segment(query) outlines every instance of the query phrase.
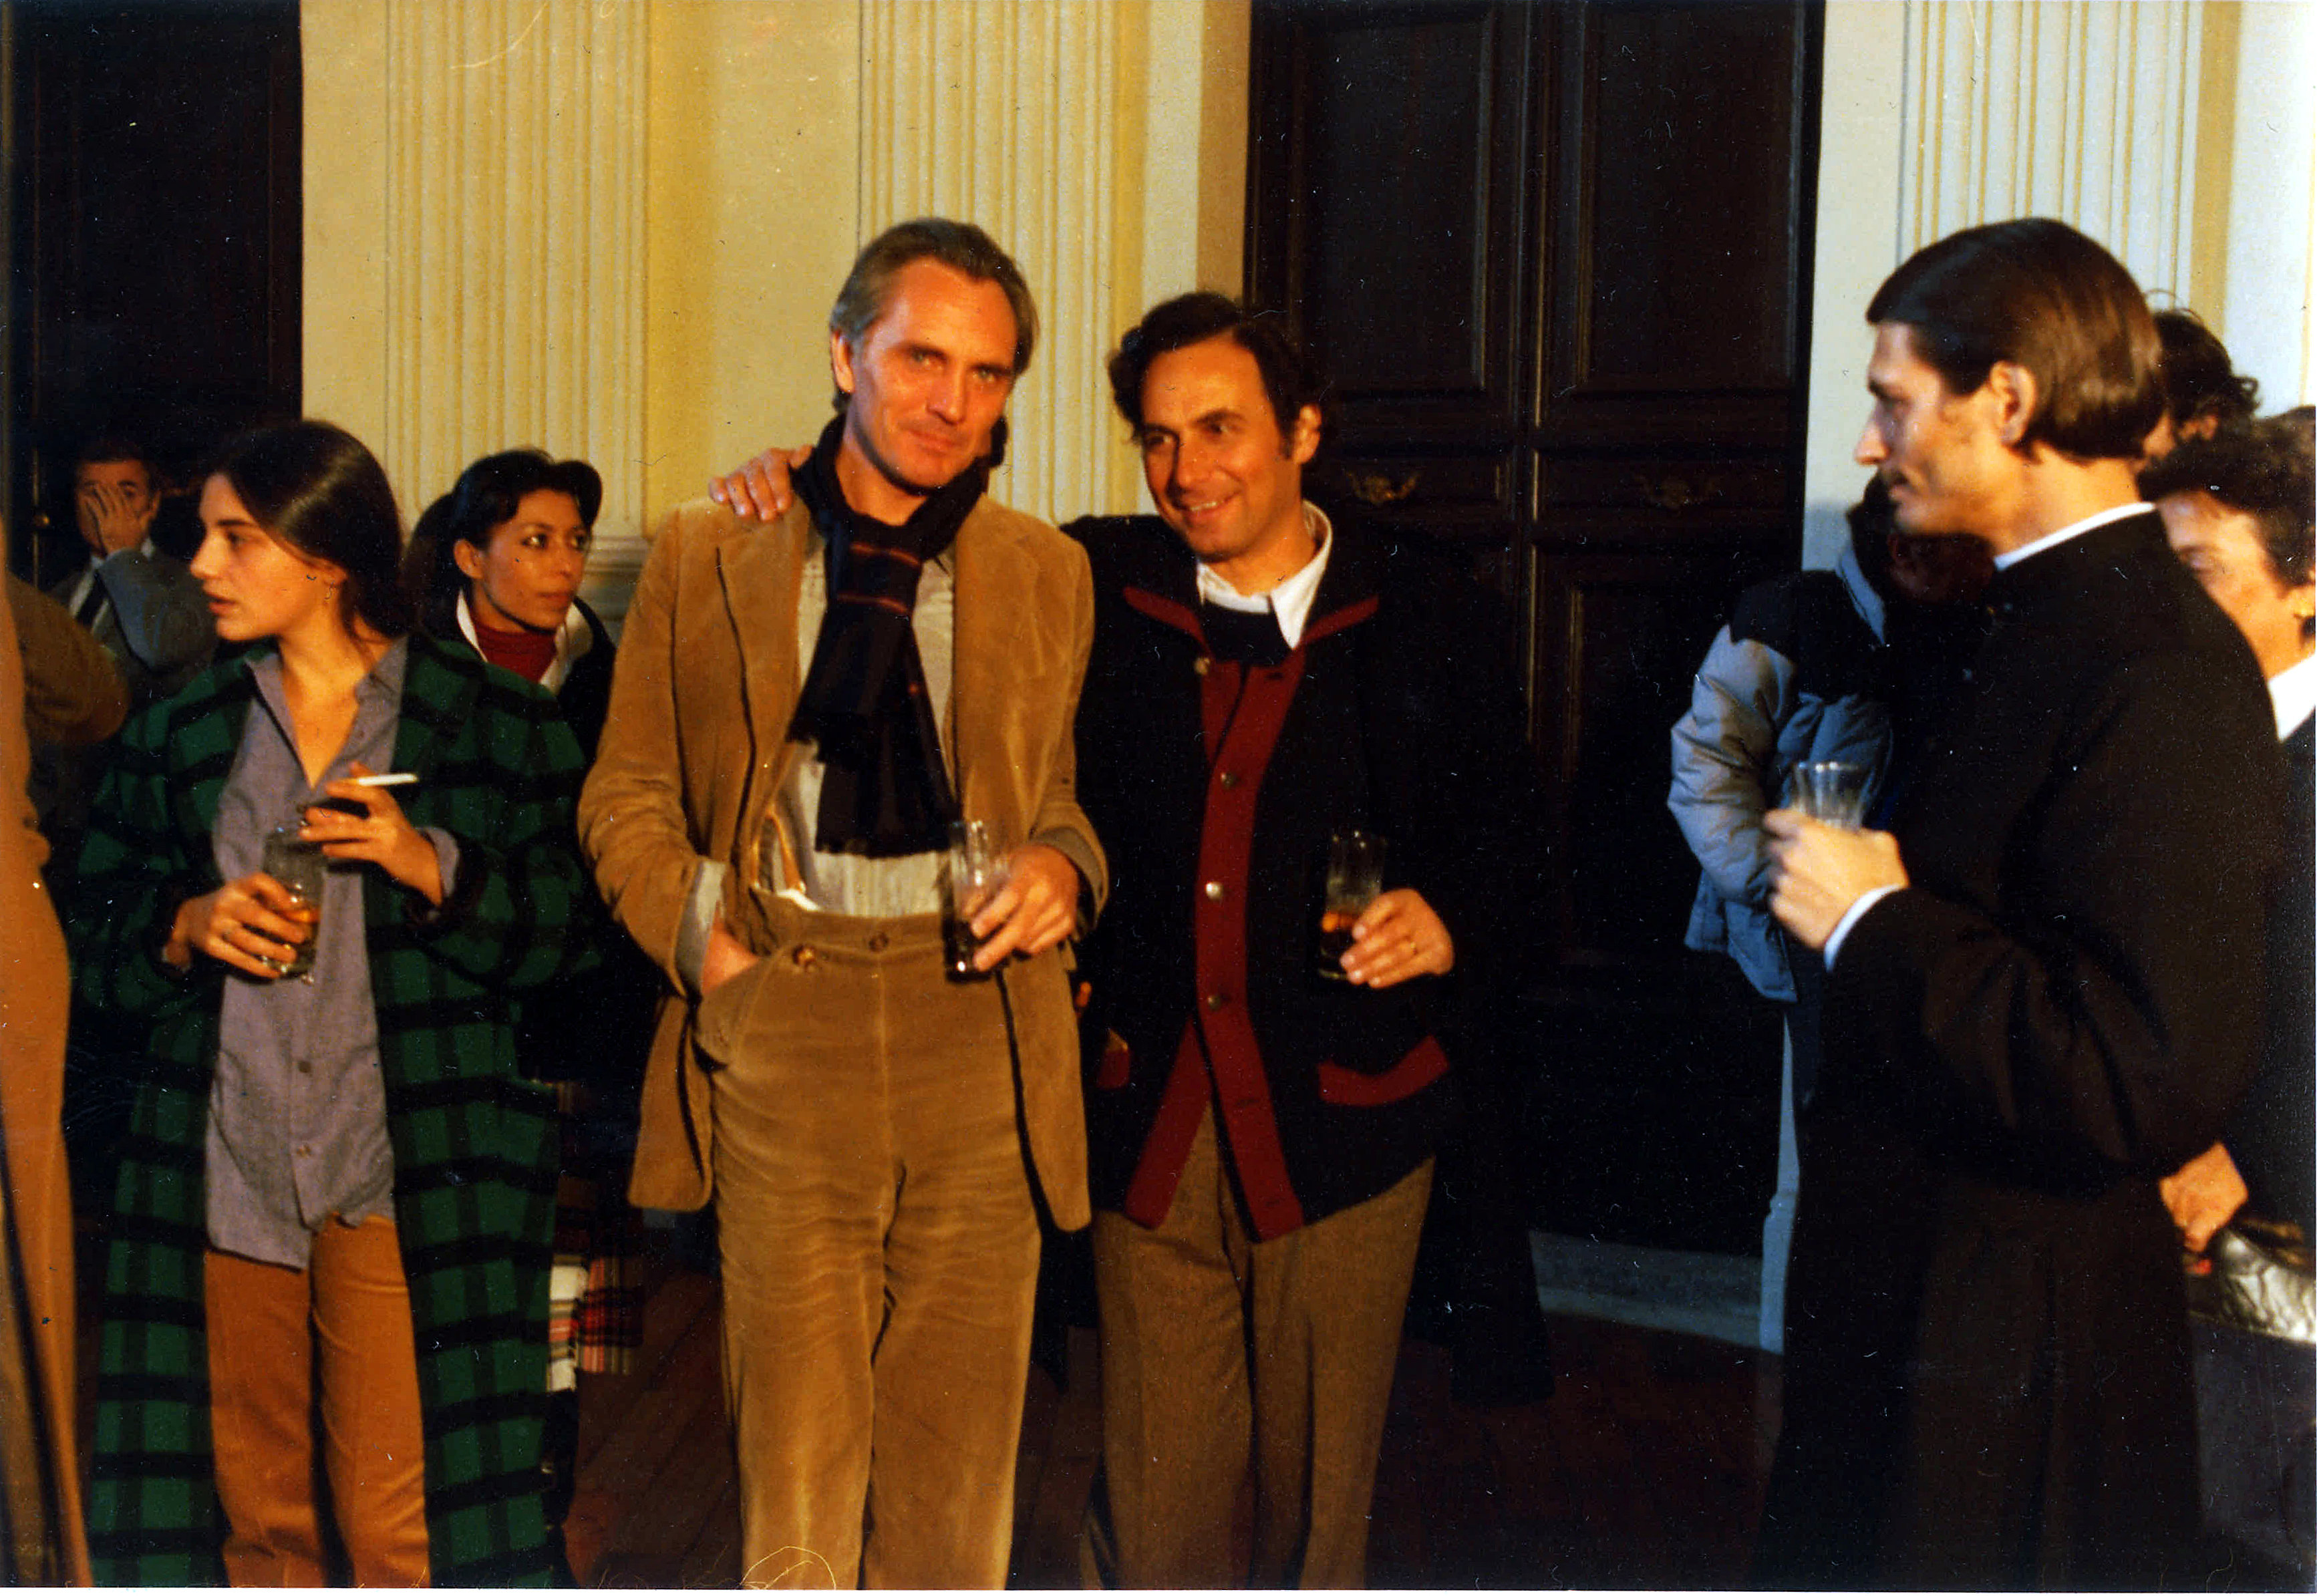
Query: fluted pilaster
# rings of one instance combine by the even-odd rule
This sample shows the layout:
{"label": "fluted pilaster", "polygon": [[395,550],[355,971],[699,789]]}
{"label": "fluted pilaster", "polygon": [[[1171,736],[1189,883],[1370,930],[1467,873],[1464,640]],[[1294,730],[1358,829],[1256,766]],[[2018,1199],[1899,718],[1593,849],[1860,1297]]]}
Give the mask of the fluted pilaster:
{"label": "fluted pilaster", "polygon": [[644,164],[647,8],[569,0],[398,0],[388,9],[384,57],[386,140],[384,438],[374,441],[412,516],[478,454],[524,444],[592,460],[606,480],[592,585],[618,581],[640,565],[644,410]]}
{"label": "fluted pilaster", "polygon": [[1132,118],[1122,114],[1126,55],[1143,23],[1141,7],[1096,0],[863,0],[862,40],[861,241],[908,217],[940,213],[980,224],[1020,262],[1039,304],[1044,334],[1010,410],[1015,446],[992,491],[1021,509],[1054,519],[1132,500],[1133,478],[1109,406],[1101,366],[1111,342],[1138,310],[1139,272],[1140,197],[1122,214],[1118,178],[1122,161],[1140,156]]}
{"label": "fluted pilaster", "polygon": [[2148,289],[2188,291],[2196,196],[2199,72],[2205,17],[2196,0],[1915,0],[1903,12],[1908,34],[1896,258],[1966,226],[2026,215],[2057,217],[2106,244]]}

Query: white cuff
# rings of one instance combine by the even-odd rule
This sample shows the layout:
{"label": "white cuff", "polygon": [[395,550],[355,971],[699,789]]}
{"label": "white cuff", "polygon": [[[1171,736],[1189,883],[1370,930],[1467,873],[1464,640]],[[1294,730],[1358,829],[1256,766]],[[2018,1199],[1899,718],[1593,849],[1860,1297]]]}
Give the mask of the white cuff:
{"label": "white cuff", "polygon": [[1825,962],[1829,971],[1833,967],[1840,947],[1849,932],[1871,907],[1886,896],[1903,889],[1896,886],[1885,886],[1874,888],[1863,894],[1847,908],[1829,936],[1822,951]]}
{"label": "white cuff", "polygon": [[687,991],[698,995],[711,933],[720,912],[729,866],[721,861],[703,860],[697,873],[680,927],[674,955],[676,972]]}

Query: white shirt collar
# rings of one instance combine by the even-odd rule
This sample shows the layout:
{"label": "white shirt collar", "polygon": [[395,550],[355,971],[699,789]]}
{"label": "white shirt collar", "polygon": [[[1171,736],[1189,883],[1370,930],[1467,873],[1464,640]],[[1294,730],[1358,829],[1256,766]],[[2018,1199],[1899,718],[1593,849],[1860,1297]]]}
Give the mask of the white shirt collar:
{"label": "white shirt collar", "polygon": [[1317,541],[1317,551],[1305,566],[1263,594],[1242,594],[1203,562],[1196,568],[1197,595],[1201,602],[1244,613],[1273,612],[1290,650],[1299,646],[1317,591],[1326,568],[1332,544],[1331,526],[1324,512],[1306,501],[1302,508]]}
{"label": "white shirt collar", "polygon": [[[554,655],[538,684],[551,693],[558,692],[572,664],[592,648],[593,632],[576,601],[568,607],[556,634]],[[462,586],[457,596],[457,617],[462,634],[479,655],[482,651],[466,589]]]}
{"label": "white shirt collar", "polygon": [[2271,698],[2280,740],[2289,736],[2317,710],[2317,655],[2311,655],[2270,677],[2267,683]]}
{"label": "white shirt collar", "polygon": [[2144,502],[2134,502],[2116,506],[2080,520],[2007,553],[1994,557],[1993,566],[1999,571],[2050,549],[2083,533],[2110,522],[2144,513],[2152,513],[2152,506]]}

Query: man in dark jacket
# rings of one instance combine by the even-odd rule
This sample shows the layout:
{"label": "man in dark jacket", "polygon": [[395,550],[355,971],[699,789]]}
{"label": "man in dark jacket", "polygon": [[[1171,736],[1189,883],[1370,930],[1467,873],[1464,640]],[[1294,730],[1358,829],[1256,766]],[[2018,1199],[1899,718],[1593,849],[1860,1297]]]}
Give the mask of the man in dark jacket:
{"label": "man in dark jacket", "polygon": [[[181,690],[209,664],[217,644],[207,598],[183,560],[157,548],[150,531],[162,499],[142,447],[125,438],[107,434],[86,441],[76,465],[74,489],[77,525],[89,557],[48,589],[103,645],[128,682],[132,715]],[[60,851],[76,842],[113,751],[110,745],[83,750],[58,745],[36,746],[31,791],[44,830]]]}
{"label": "man in dark jacket", "polygon": [[[1109,372],[1161,516],[1078,522],[1096,575],[1096,640],[1078,719],[1079,795],[1115,860],[1116,892],[1085,953],[1096,1035],[1087,1104],[1102,1333],[1105,1492],[1089,1517],[1092,1571],[1123,1584],[1203,1587],[1235,1583],[1230,1517],[1250,1458],[1256,1473],[1253,1584],[1364,1583],[1367,1510],[1437,1137],[1450,1119],[1461,1039],[1516,941],[1508,925],[1534,881],[1523,831],[1522,737],[1503,631],[1478,588],[1435,557],[1330,520],[1304,499],[1302,476],[1321,436],[1318,390],[1278,323],[1211,293],[1161,303],[1123,339]],[[1354,923],[1350,951],[1323,964],[1317,945],[1330,834],[1355,828],[1385,838],[1384,890]]]}
{"label": "man in dark jacket", "polygon": [[1872,415],[1856,452],[1888,481],[1902,531],[1973,533],[1995,551],[1988,631],[1889,804],[1891,831],[1843,832],[1777,810],[1767,823],[1781,839],[1773,909],[1793,935],[1828,954],[1826,1068],[1803,1137],[1800,1206],[1789,1285],[1784,1423],[1755,1572],[1767,1584],[2155,1587],[2196,1528],[2194,1413],[2177,1241],[2155,1183],[2213,1141],[2255,1068],[2261,1023],[2264,898],[2278,851],[2281,769],[2261,679],[2241,639],[2173,557],[2132,471],[2162,404],[2156,331],[2131,276],[2100,247],[2059,223],[2028,219],[1961,232],[1902,263],[1873,299]]}

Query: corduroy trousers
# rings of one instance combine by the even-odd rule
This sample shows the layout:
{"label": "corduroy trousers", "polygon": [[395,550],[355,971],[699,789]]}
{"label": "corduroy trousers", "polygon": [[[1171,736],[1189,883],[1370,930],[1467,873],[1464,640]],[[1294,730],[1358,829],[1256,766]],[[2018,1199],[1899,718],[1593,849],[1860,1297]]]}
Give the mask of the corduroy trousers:
{"label": "corduroy trousers", "polygon": [[723,1270],[725,1382],[738,1435],[745,1584],[753,1587],[1003,1587],[1007,1575],[1015,1464],[1040,1244],[1021,1135],[1006,1021],[997,983],[946,981],[936,915],[878,920],[807,913],[776,901],[769,910],[774,950],[702,1001],[695,1037],[711,1060],[712,1158]]}
{"label": "corduroy trousers", "polygon": [[1089,1582],[1147,1588],[1222,1588],[1243,1583],[1233,1563],[1232,1511],[1251,1460],[1256,1482],[1252,1565],[1243,1582],[1256,1588],[1364,1586],[1369,1506],[1432,1170],[1429,1160],[1379,1196],[1266,1242],[1255,1239],[1241,1217],[1208,1114],[1202,1119],[1164,1224],[1151,1230],[1115,1212],[1097,1210],[1093,1233],[1103,1377],[1104,1493],[1090,1508],[1083,1559]]}

